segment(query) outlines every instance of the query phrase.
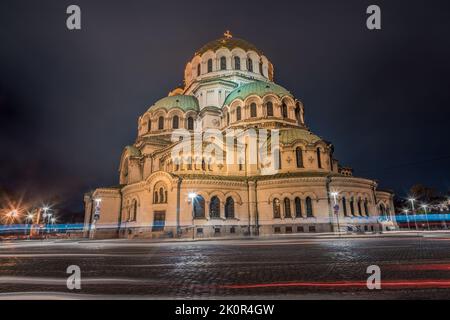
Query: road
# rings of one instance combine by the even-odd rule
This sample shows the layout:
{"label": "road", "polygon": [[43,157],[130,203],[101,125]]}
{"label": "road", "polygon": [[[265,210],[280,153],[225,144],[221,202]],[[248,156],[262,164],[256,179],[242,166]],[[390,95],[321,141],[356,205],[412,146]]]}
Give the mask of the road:
{"label": "road", "polygon": [[[306,239],[302,238],[184,242],[166,242],[162,243],[117,241],[48,241],[0,243],[0,299],[35,298],[86,298],[201,299],[416,299],[450,299],[450,238],[432,237],[392,237],[324,238]],[[367,266],[376,265],[381,269],[382,290],[367,290]],[[67,269],[71,265],[79,266],[81,271],[81,290],[69,290],[66,285]]]}

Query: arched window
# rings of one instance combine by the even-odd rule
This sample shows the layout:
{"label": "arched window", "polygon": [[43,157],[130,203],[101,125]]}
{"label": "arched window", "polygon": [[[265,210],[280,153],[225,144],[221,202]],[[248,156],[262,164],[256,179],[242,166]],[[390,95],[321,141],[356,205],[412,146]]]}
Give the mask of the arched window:
{"label": "arched window", "polygon": [[247,61],[247,68],[249,72],[253,72],[253,62],[251,58],[248,58]]}
{"label": "arched window", "polygon": [[228,126],[230,123],[230,117],[228,111],[226,115],[226,120]]}
{"label": "arched window", "polygon": [[251,103],[250,108],[250,116],[252,117],[256,117],[257,115],[257,107],[255,103]]}
{"label": "arched window", "polygon": [[165,199],[164,189],[162,188],[160,188],[159,191],[159,195],[160,203],[166,203],[167,201],[167,199]]}
{"label": "arched window", "polygon": [[296,150],[296,160],[297,168],[302,168],[304,167],[303,162],[303,152],[301,147],[297,147]]}
{"label": "arched window", "polygon": [[137,219],[137,200],[134,200],[133,203],[133,214],[131,219],[133,219],[130,221],[136,221]]}
{"label": "arched window", "polygon": [[207,62],[207,72],[209,73],[213,71],[213,63],[212,59],[209,59]]}
{"label": "arched window", "polygon": [[284,102],[282,105],[282,117],[284,118],[288,118],[288,109],[286,104]]}
{"label": "arched window", "polygon": [[259,71],[261,75],[265,75],[263,73],[263,64],[261,61],[259,64]]}
{"label": "arched window", "polygon": [[159,201],[158,197],[158,193],[156,190],[154,193],[154,202],[156,205]]}
{"label": "arched window", "polygon": [[201,64],[198,64],[197,67],[197,76],[200,76],[201,74]]}
{"label": "arched window", "polygon": [[162,117],[159,117],[158,122],[158,130],[163,130],[164,128],[164,117],[160,116]]}
{"label": "arched window", "polygon": [[357,208],[358,206],[358,214],[361,216],[363,216],[362,211],[361,203],[361,199],[358,199]]}
{"label": "arched window", "polygon": [[280,203],[279,199],[275,198],[273,201],[273,215],[275,219],[277,219],[281,218],[280,207]]}
{"label": "arched window", "polygon": [[201,166],[203,171],[206,171],[206,163],[204,159],[202,159],[202,161]]}
{"label": "arched window", "polygon": [[317,156],[317,160],[318,168],[322,168],[321,156],[321,152],[320,148],[317,148],[316,152]]}
{"label": "arched window", "polygon": [[174,129],[178,129],[179,127],[179,118],[178,116],[174,116],[172,120],[172,128]]}
{"label": "arched window", "polygon": [[226,61],[226,57],[221,57],[220,60],[220,70],[226,70],[227,68]]}
{"label": "arched window", "polygon": [[298,124],[301,124],[301,115],[300,108],[298,105],[295,110],[295,114],[296,120]]}
{"label": "arched window", "polygon": [[151,130],[151,119],[148,119],[147,128],[147,132],[150,132]]}
{"label": "arched window", "polygon": [[348,216],[346,201],[346,199],[344,196],[342,199],[342,204],[344,216]]}
{"label": "arched window", "polygon": [[307,217],[312,217],[314,216],[313,213],[312,201],[310,197],[307,197],[306,200],[306,211]]}
{"label": "arched window", "polygon": [[232,197],[228,197],[226,200],[225,205],[225,218],[228,219],[234,219],[235,215],[234,208],[234,201]]}
{"label": "arched window", "polygon": [[297,197],[295,199],[295,216],[298,218],[302,217],[302,212],[301,199]]}
{"label": "arched window", "polygon": [[219,218],[220,216],[220,201],[218,197],[216,196],[215,196],[211,198],[210,207],[210,217],[213,218]]}
{"label": "arched window", "polygon": [[267,101],[266,108],[267,108],[266,111],[268,117],[270,117],[274,115],[273,110],[273,104],[270,100],[268,103]]}
{"label": "arched window", "polygon": [[241,120],[241,107],[239,107],[241,106],[237,107],[236,112],[236,120],[239,121]]}
{"label": "arched window", "polygon": [[291,218],[292,216],[291,211],[291,207],[290,200],[289,198],[285,198],[284,200],[284,204],[285,216],[287,218]]}
{"label": "arched window", "polygon": [[188,130],[194,130],[194,119],[192,117],[188,117],[187,122],[187,126]]}
{"label": "arched window", "polygon": [[369,213],[368,204],[368,200],[366,198],[364,202],[364,208],[365,214],[368,218],[370,214]]}
{"label": "arched window", "polygon": [[235,70],[240,70],[241,68],[241,61],[240,57],[236,57],[238,56],[234,57],[234,66]]}
{"label": "arched window", "polygon": [[198,195],[191,201],[193,201],[194,213],[194,218],[204,218],[205,216],[205,201],[203,197],[199,195]]}
{"label": "arched window", "polygon": [[355,216],[354,200],[353,196],[350,201],[350,207],[351,215],[354,216]]}

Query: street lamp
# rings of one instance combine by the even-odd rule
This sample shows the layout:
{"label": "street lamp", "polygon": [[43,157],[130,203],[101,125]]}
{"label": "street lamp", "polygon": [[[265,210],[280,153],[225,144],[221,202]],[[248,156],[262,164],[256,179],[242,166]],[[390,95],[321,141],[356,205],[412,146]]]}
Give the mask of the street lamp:
{"label": "street lamp", "polygon": [[188,195],[188,197],[191,201],[192,207],[192,240],[195,240],[195,211],[194,202],[198,195],[194,192],[190,192]]}
{"label": "street lamp", "polygon": [[[34,216],[31,212],[28,212],[27,217],[26,215],[26,220],[25,235],[27,234],[28,225],[31,223],[32,224]],[[30,229],[31,231],[31,228]]]}
{"label": "street lamp", "polygon": [[415,210],[414,203],[417,200],[413,198],[410,198],[409,201],[411,202],[412,214],[414,215],[415,225],[415,229],[418,230],[417,221]]}
{"label": "street lamp", "polygon": [[338,233],[340,237],[341,228],[340,230],[339,213],[339,206],[337,202],[337,200],[339,193],[337,192],[332,192],[330,193],[334,200],[334,205],[333,207],[335,216],[336,216],[338,228]]}
{"label": "street lamp", "polygon": [[403,212],[405,213],[407,221],[408,229],[409,231],[410,229],[410,224],[408,215],[409,211],[408,209],[404,209]]}
{"label": "street lamp", "polygon": [[430,230],[430,226],[428,218],[428,213],[427,211],[428,205],[424,204],[421,206],[424,211],[426,219],[427,225],[428,230]]}

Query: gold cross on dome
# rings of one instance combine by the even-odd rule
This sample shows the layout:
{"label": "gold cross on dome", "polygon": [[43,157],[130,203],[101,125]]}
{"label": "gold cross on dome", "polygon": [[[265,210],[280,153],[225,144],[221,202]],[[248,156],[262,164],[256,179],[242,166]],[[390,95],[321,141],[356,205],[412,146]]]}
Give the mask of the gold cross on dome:
{"label": "gold cross on dome", "polygon": [[224,34],[225,38],[230,39],[233,37],[230,31],[228,29]]}

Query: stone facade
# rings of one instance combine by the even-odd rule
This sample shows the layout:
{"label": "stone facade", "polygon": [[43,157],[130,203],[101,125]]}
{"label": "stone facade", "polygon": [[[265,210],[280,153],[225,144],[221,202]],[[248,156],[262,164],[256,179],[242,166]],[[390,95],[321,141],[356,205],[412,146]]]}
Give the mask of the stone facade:
{"label": "stone facade", "polygon": [[[187,238],[262,235],[281,233],[330,232],[341,230],[377,231],[395,228],[392,193],[379,190],[375,181],[353,176],[353,169],[341,166],[333,156],[334,146],[311,132],[306,123],[303,103],[286,90],[273,82],[273,66],[261,52],[246,41],[232,38],[228,32],[224,38],[211,42],[198,51],[185,68],[185,87],[174,89],[168,96],[156,102],[138,119],[138,136],[134,144],[125,148],[120,160],[119,185],[113,188],[100,188],[85,195],[85,235],[92,237],[126,237],[130,238],[181,237]],[[268,150],[266,158],[259,152],[262,147]]]}

